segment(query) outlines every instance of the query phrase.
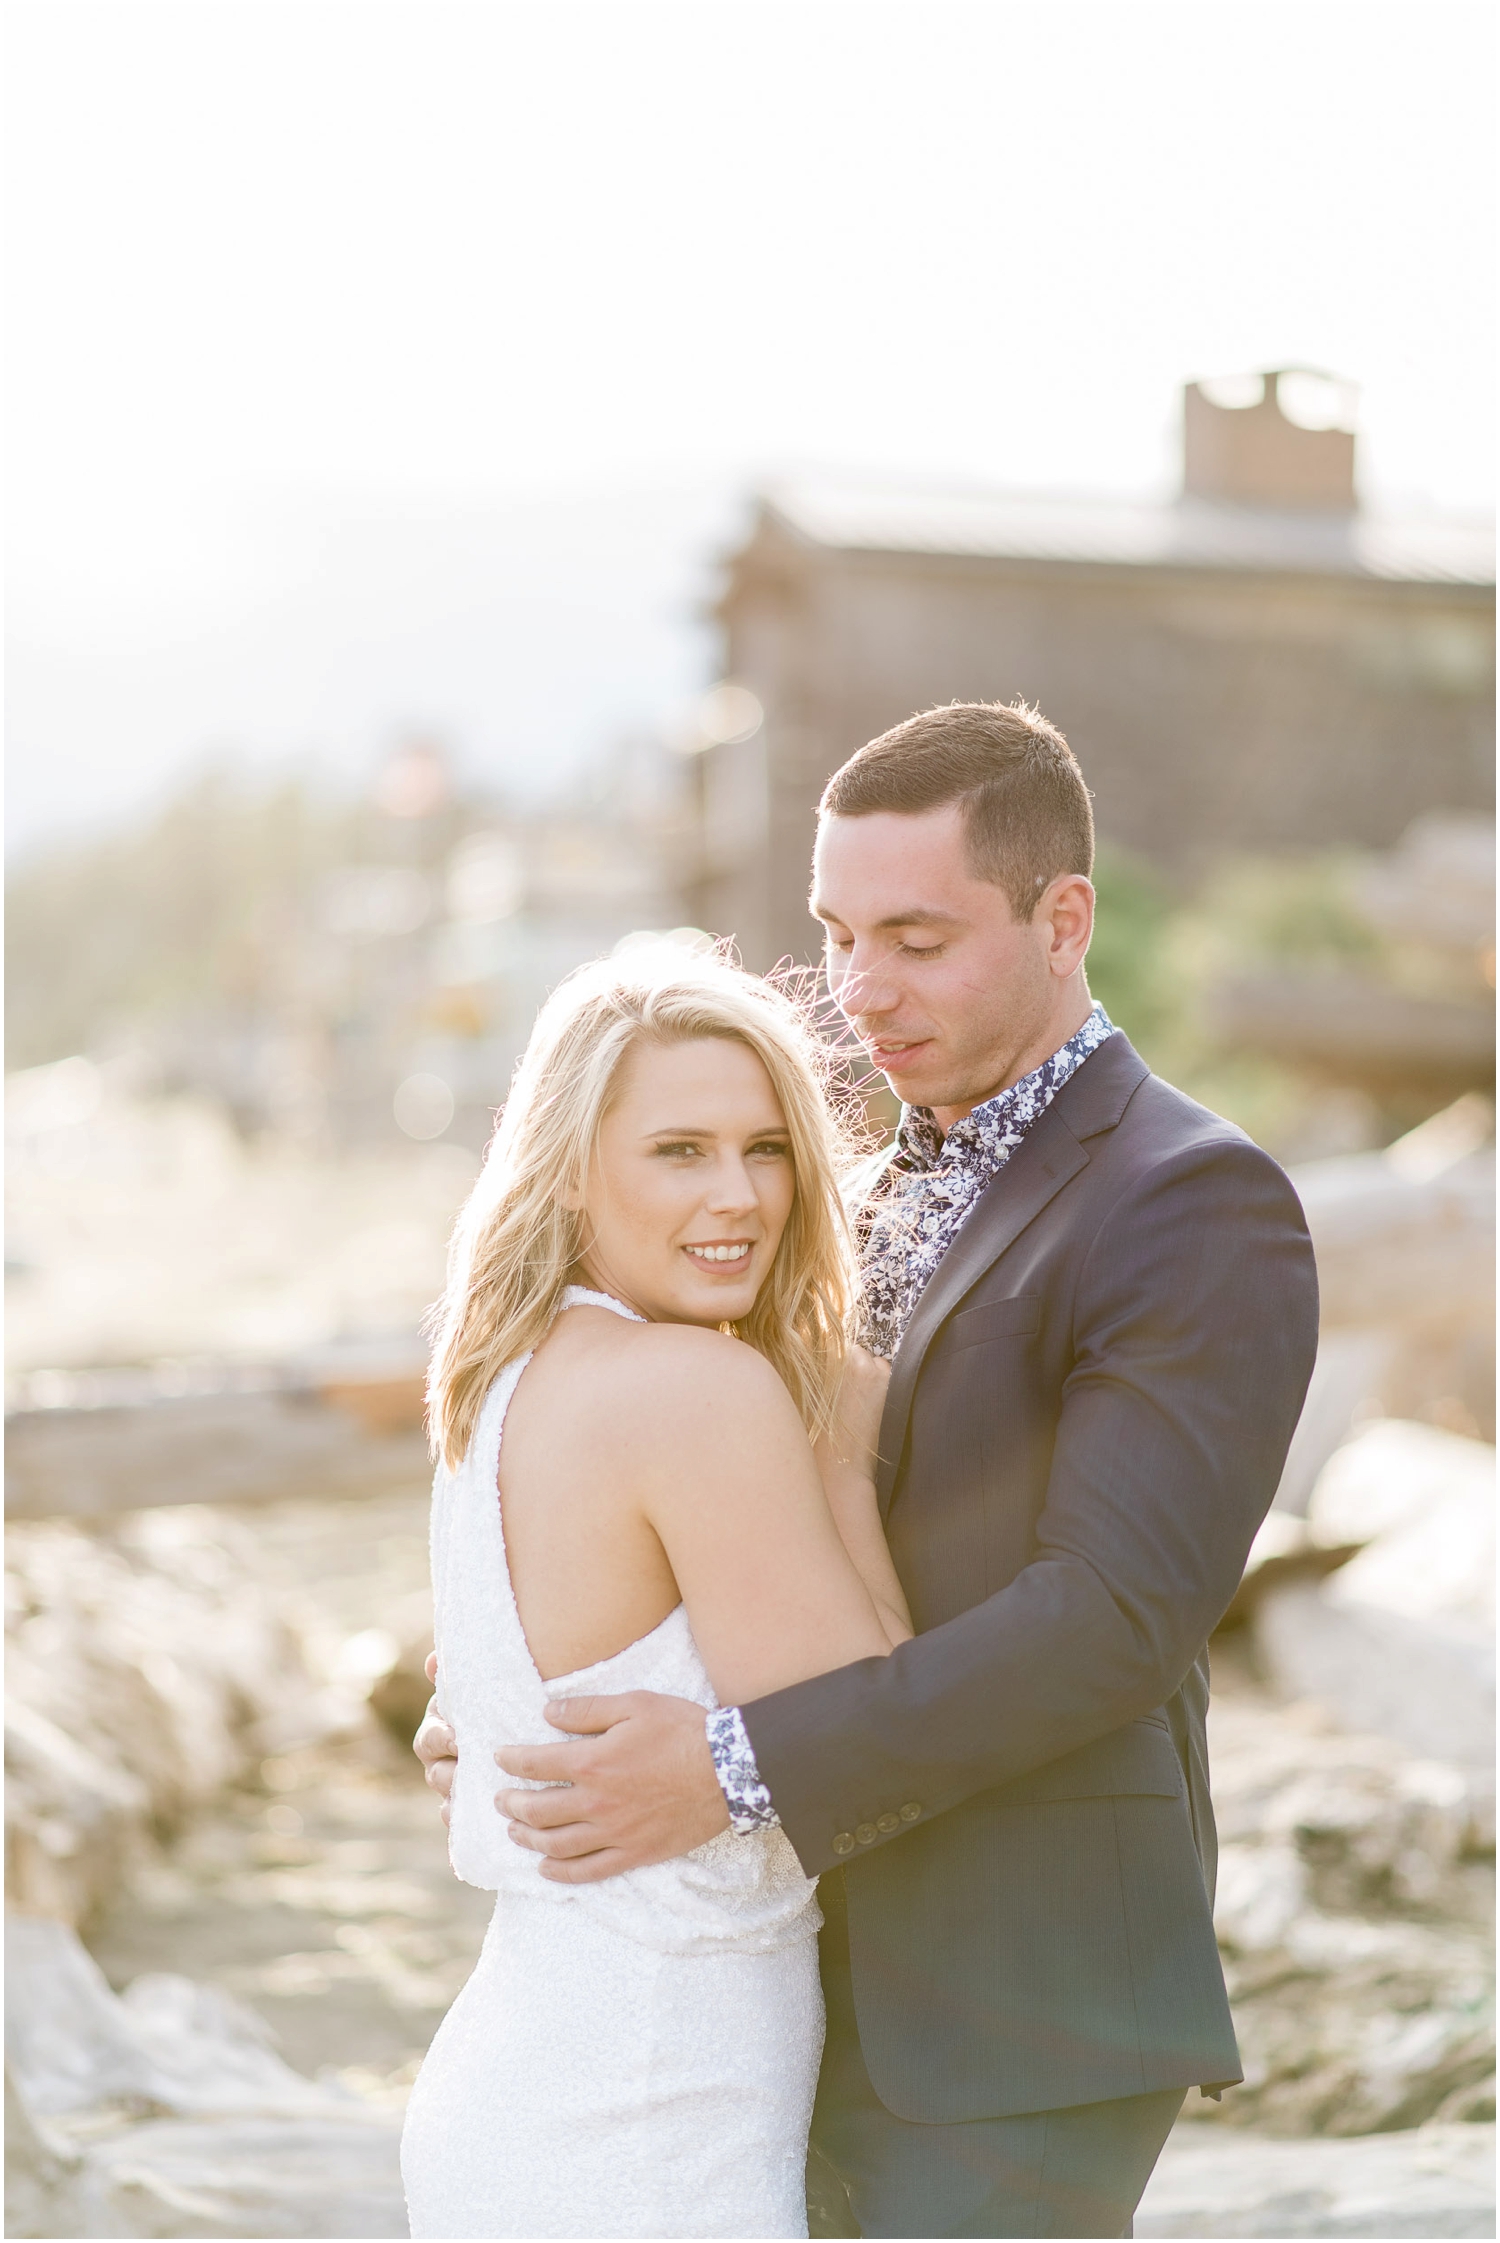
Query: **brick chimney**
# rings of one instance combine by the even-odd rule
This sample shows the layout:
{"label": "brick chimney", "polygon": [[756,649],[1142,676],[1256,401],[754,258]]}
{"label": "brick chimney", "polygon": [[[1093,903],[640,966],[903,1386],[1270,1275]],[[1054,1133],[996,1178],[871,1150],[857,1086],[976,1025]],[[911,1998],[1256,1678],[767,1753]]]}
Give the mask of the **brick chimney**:
{"label": "brick chimney", "polygon": [[1189,383],[1184,390],[1184,495],[1234,504],[1337,513],[1351,513],[1356,505],[1354,482],[1355,437],[1349,429],[1337,425],[1311,426],[1287,415],[1280,395],[1282,382],[1307,385],[1327,397],[1337,398],[1343,385],[1294,369],[1261,374],[1259,400],[1242,405],[1216,403],[1201,384]]}

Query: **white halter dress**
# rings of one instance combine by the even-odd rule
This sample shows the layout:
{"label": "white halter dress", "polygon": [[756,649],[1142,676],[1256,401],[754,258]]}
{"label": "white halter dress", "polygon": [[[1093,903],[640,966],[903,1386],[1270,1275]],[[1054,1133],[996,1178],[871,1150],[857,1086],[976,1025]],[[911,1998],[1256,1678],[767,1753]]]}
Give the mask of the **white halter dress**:
{"label": "white halter dress", "polygon": [[[497,1483],[503,1418],[529,1356],[495,1379],[462,1466],[436,1473],[432,1518],[432,1563],[440,1700],[458,1745],[449,1854],[457,1876],[498,1896],[478,1966],[437,2032],[410,2097],[401,2156],[413,2237],[805,2237],[805,2149],[823,2037],[815,1892],[781,1830],[720,1835],[689,1855],[586,1886],[544,1881],[538,1856],[511,1843],[493,1797],[506,1778],[492,1757],[503,1744],[559,1742],[542,1709],[555,1697],[650,1690],[717,1705],[681,1604],[650,1634],[590,1668],[544,1683],[528,1651],[509,1577]],[[609,1297],[570,1287],[562,1301],[631,1313]]]}

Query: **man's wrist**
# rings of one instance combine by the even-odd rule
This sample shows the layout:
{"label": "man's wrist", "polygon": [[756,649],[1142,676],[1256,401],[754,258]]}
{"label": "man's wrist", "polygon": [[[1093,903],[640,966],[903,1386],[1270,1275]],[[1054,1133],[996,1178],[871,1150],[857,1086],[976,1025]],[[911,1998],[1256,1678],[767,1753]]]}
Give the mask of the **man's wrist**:
{"label": "man's wrist", "polygon": [[747,1835],[759,1829],[779,1826],[780,1819],[760,1774],[753,1749],[737,1705],[715,1709],[706,1715],[705,1730],[715,1772],[728,1806],[731,1826],[736,1834]]}

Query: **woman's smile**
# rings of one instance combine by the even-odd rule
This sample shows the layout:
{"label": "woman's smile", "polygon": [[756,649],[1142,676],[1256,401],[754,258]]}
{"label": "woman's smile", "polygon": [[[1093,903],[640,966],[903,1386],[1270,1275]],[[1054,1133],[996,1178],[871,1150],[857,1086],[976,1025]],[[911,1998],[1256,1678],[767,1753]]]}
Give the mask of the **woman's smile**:
{"label": "woman's smile", "polygon": [[771,1270],[795,1196],[796,1182],[786,1119],[762,1060],[744,1043],[716,1037],[666,1044],[641,1043],[621,1069],[615,1097],[600,1127],[597,1151],[582,1201],[588,1245],[581,1262],[591,1284],[625,1301],[652,1321],[680,1321],[715,1326],[748,1316]]}

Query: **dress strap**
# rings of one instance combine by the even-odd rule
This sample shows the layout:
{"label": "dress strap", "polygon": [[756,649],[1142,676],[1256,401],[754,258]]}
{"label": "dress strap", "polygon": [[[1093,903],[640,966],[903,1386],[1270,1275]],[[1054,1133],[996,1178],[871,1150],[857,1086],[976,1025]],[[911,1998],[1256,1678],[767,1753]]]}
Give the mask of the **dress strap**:
{"label": "dress strap", "polygon": [[587,1305],[604,1308],[632,1321],[645,1322],[644,1318],[610,1295],[583,1287],[570,1285],[564,1291],[559,1304],[559,1313],[575,1306]]}

